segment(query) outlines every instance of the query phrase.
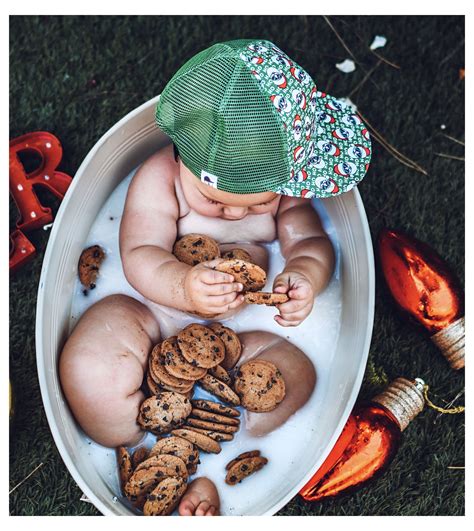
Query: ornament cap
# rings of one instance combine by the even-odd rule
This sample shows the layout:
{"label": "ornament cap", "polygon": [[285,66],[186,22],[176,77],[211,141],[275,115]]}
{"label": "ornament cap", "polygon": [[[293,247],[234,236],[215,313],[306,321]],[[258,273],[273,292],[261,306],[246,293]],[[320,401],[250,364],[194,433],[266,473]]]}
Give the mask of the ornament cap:
{"label": "ornament cap", "polygon": [[465,320],[463,316],[433,335],[431,339],[441,351],[448,361],[451,367],[456,370],[464,368],[465,364]]}
{"label": "ornament cap", "polygon": [[399,377],[390,384],[387,389],[371,400],[381,405],[388,409],[399,423],[402,432],[408,425],[423,409],[425,402],[423,394],[423,388],[425,383],[420,377],[413,380]]}

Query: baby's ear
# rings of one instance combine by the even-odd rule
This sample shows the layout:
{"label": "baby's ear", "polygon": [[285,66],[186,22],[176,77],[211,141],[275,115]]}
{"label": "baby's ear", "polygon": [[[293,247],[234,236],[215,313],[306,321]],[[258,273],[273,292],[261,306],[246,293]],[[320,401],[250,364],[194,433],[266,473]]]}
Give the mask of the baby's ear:
{"label": "baby's ear", "polygon": [[179,152],[175,144],[173,142],[173,148],[175,161],[178,162]]}

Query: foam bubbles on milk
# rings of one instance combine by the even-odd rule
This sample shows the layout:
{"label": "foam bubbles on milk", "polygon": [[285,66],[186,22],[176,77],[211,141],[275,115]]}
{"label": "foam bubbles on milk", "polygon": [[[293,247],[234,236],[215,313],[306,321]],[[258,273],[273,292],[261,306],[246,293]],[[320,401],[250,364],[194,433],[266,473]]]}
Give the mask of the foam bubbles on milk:
{"label": "foam bubbles on milk", "polygon": [[[220,454],[200,453],[200,463],[196,476],[207,476],[216,484],[221,502],[221,515],[248,515],[261,514],[273,506],[272,497],[281,491],[288,491],[297,484],[290,485],[289,480],[294,463],[300,461],[309,444],[317,444],[317,431],[318,419],[329,412],[324,401],[328,373],[336,348],[339,334],[342,299],[340,275],[340,253],[336,232],[327,215],[321,200],[313,200],[313,204],[321,218],[323,225],[333,244],[336,252],[336,268],[332,279],[325,291],[316,298],[312,312],[300,326],[286,328],[279,326],[273,318],[277,310],[265,306],[249,305],[237,314],[222,322],[239,333],[254,330],[265,330],[286,338],[302,350],[312,361],[316,369],[317,381],[315,389],[308,402],[279,428],[264,437],[250,437],[245,430],[244,409],[241,415],[242,426],[233,441],[221,442],[222,450]],[[117,186],[96,217],[83,248],[97,244],[105,250],[106,255],[94,290],[87,290],[87,295],[83,294],[84,287],[76,280],[71,310],[70,332],[86,309],[108,295],[120,293],[133,297],[148,306],[159,321],[163,337],[173,335],[189,323],[203,321],[180,311],[158,305],[147,300],[126,282],[121,262],[118,242],[120,224],[126,195],[134,171]],[[115,453],[95,443],[84,436],[83,443],[78,451],[90,460],[112,492],[122,500],[119,484]],[[258,449],[270,461],[262,470],[232,487],[225,483],[225,465],[241,452]],[[269,265],[267,290],[271,289],[274,277],[284,268],[284,260],[280,252],[279,242],[264,244],[269,253]],[[195,385],[195,398],[217,399]],[[145,439],[146,445],[152,447],[156,437],[149,433]]]}

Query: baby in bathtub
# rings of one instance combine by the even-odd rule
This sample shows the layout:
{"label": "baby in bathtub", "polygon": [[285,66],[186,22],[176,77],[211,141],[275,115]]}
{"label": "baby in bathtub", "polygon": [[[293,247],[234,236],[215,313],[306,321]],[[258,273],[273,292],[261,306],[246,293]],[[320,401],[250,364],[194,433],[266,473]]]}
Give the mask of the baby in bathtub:
{"label": "baby in bathtub", "polygon": [[[120,248],[124,272],[130,284],[150,301],[189,313],[216,314],[215,320],[225,319],[243,308],[242,286],[230,275],[213,269],[220,259],[191,266],[178,261],[171,252],[176,239],[188,233],[203,233],[215,239],[223,252],[236,247],[247,249],[254,262],[268,271],[268,256],[262,243],[278,239],[286,263],[283,271],[274,278],[273,292],[288,294],[289,300],[279,306],[275,321],[283,327],[298,326],[310,313],[316,296],[327,286],[334,268],[333,248],[309,199],[313,197],[330,197],[349,190],[365,175],[370,157],[370,141],[360,118],[338,101],[317,90],[309,75],[270,41],[238,40],[217,44],[197,54],[174,75],[163,91],[155,112],[158,125],[174,141],[150,157],[138,170],[129,187],[120,232]],[[143,435],[136,422],[139,405],[145,399],[140,389],[149,352],[160,339],[159,325],[147,307],[123,294],[100,300],[84,314],[65,345],[60,361],[61,382],[72,411],[87,434],[103,446],[135,445]],[[258,357],[276,362],[284,377],[288,395],[278,408],[268,413],[248,415],[245,428],[258,437],[278,427],[308,400],[315,384],[315,372],[310,361],[296,346],[274,334],[248,331],[240,336],[244,347],[241,360]],[[218,494],[210,480],[198,477],[190,485],[178,508],[181,515],[219,514]]]}

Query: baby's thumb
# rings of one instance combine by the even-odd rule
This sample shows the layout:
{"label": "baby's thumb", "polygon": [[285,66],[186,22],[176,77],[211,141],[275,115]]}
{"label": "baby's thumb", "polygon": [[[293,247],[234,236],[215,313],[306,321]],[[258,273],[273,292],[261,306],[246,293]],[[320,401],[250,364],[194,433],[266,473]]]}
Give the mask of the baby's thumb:
{"label": "baby's thumb", "polygon": [[289,286],[288,277],[285,275],[278,275],[275,279],[273,285],[273,292],[278,293],[285,293],[289,290]]}

